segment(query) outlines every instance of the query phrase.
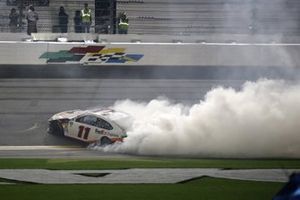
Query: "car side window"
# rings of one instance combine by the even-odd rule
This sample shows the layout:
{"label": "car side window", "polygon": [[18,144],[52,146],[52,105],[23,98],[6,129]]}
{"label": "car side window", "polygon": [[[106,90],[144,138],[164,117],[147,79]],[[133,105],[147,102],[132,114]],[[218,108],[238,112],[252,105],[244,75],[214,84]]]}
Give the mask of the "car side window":
{"label": "car side window", "polygon": [[108,130],[112,130],[113,128],[113,126],[108,122],[100,118],[98,118],[97,121],[96,126],[100,128],[102,128]]}
{"label": "car side window", "polygon": [[90,125],[95,126],[97,121],[97,117],[96,117],[92,115],[87,115],[76,119],[76,122],[78,122]]}

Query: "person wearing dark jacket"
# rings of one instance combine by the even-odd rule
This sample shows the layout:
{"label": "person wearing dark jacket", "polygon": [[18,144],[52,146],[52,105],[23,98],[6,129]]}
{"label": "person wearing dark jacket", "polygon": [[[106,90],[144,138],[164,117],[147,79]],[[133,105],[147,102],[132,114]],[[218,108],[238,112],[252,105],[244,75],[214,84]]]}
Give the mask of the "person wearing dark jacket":
{"label": "person wearing dark jacket", "polygon": [[9,22],[10,31],[13,32],[17,32],[18,27],[19,23],[19,15],[16,10],[15,8],[12,8],[10,13],[9,16],[10,21]]}
{"label": "person wearing dark jacket", "polygon": [[59,16],[59,25],[61,33],[67,33],[68,31],[68,15],[67,15],[63,6],[60,7]]}
{"label": "person wearing dark jacket", "polygon": [[74,27],[75,33],[81,33],[82,31],[81,16],[81,12],[82,11],[79,10],[75,11],[75,15],[73,21],[74,19]]}

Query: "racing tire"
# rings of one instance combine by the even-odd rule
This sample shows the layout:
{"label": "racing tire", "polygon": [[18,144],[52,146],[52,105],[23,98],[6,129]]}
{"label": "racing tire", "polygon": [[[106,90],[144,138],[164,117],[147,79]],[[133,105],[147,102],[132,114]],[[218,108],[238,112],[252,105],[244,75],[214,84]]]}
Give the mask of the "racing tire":
{"label": "racing tire", "polygon": [[106,146],[112,144],[112,141],[107,137],[103,137],[101,140],[101,146]]}
{"label": "racing tire", "polygon": [[53,135],[62,136],[64,135],[64,131],[62,126],[61,125],[58,121],[51,121],[49,125],[49,130],[48,132]]}

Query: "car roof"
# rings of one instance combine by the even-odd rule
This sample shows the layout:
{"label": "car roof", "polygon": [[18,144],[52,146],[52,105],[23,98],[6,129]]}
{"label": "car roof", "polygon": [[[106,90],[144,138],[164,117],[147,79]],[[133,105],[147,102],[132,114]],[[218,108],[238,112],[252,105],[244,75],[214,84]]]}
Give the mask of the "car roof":
{"label": "car roof", "polygon": [[96,108],[98,109],[85,110],[87,111],[83,113],[86,114],[93,114],[99,117],[110,120],[115,122],[122,119],[130,117],[129,114],[125,113],[126,112],[117,111],[113,109],[109,108]]}

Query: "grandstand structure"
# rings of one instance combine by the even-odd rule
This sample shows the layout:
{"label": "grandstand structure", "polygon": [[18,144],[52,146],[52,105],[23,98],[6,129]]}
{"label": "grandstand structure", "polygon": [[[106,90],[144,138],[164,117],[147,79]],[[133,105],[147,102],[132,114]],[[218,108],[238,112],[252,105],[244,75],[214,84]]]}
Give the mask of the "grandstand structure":
{"label": "grandstand structure", "polygon": [[[118,13],[122,12],[126,12],[129,18],[129,34],[149,34],[172,35],[196,35],[216,33],[233,34],[287,34],[296,35],[300,33],[300,0],[202,0],[117,0],[116,9],[116,14],[112,17],[116,18]],[[73,19],[75,11],[83,8],[84,3],[88,3],[94,14],[98,12],[95,8],[95,0],[50,0],[49,6],[36,7],[36,11],[38,12],[40,19],[38,23],[38,32],[56,32],[58,23],[58,12],[60,6],[64,6],[69,16],[69,32],[74,32],[74,28]],[[10,10],[13,6],[8,6],[5,0],[0,0],[0,32],[9,32],[8,21],[8,17]],[[26,32],[26,24],[24,24],[24,30],[21,32]],[[26,23],[26,19],[22,20]]]}
{"label": "grandstand structure", "polygon": [[[37,24],[38,28],[38,32],[57,32],[56,28],[58,24],[58,15],[60,6],[65,6],[66,12],[69,16],[69,21],[68,28],[70,32],[74,32],[74,26],[73,19],[76,10],[80,10],[84,7],[84,3],[88,3],[90,8],[94,10],[94,6],[95,2],[94,0],[62,0],[64,1],[58,0],[49,0],[49,6],[35,6],[35,9],[39,16],[39,20]],[[0,0],[1,14],[0,13],[1,20],[0,24],[2,32],[9,32],[9,18],[8,18],[11,8],[17,8],[17,6],[8,6],[5,0]],[[26,32],[26,20],[23,16],[23,30],[19,30],[22,32]],[[26,13],[26,6],[23,12]]]}
{"label": "grandstand structure", "polygon": [[127,12],[130,17],[130,32],[141,34],[160,34],[197,35],[205,33],[251,34],[255,33],[266,34],[299,34],[300,10],[300,0],[208,0],[187,0],[183,1],[179,0],[134,0],[132,1],[118,1],[118,10]]}

